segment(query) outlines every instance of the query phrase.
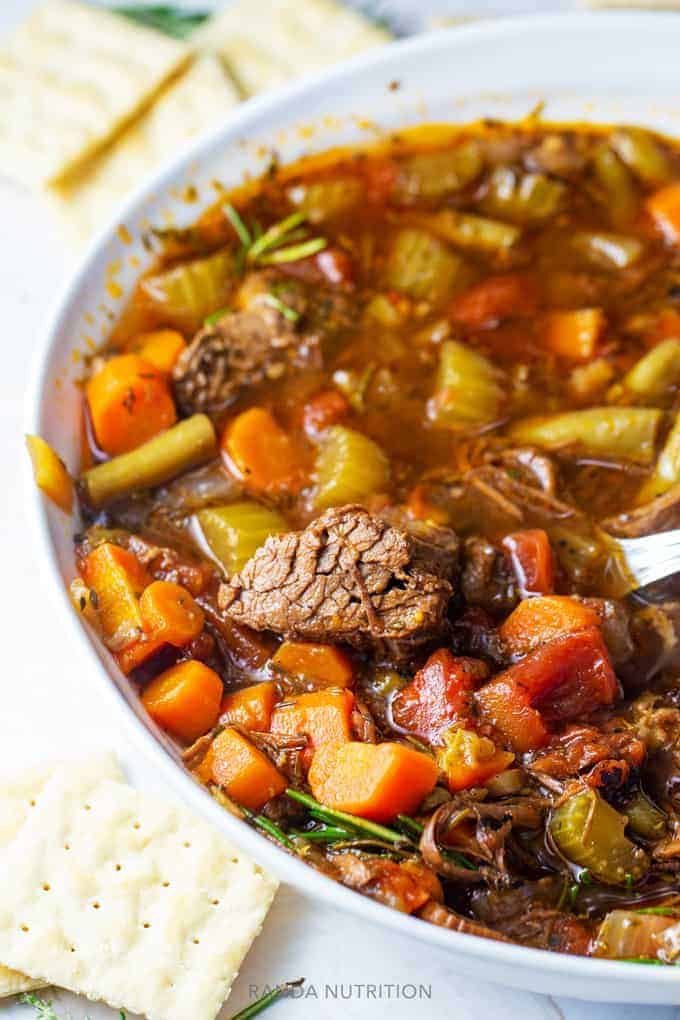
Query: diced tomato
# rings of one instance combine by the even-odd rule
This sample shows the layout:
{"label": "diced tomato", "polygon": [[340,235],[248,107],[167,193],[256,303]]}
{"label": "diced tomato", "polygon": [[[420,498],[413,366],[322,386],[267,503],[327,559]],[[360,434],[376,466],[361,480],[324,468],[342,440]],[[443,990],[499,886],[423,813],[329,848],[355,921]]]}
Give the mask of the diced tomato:
{"label": "diced tomato", "polygon": [[340,391],[333,389],[320,391],[305,404],[303,412],[303,420],[305,432],[313,438],[317,437],[325,429],[344,420],[349,412],[350,408],[348,400]]}
{"label": "diced tomato", "polygon": [[398,175],[398,167],[393,161],[386,159],[373,161],[368,167],[365,174],[366,188],[366,197],[368,202],[379,204],[387,202],[393,191]]}
{"label": "diced tomato", "polygon": [[413,680],[395,696],[391,707],[393,720],[397,726],[433,743],[439,743],[441,731],[457,722],[465,722],[469,719],[472,694],[487,679],[489,671],[485,663],[480,660],[455,656],[446,649],[440,649],[431,655],[424,666],[415,676]]}
{"label": "diced tomato", "polygon": [[473,329],[492,327],[504,319],[529,315],[536,309],[536,296],[531,282],[521,274],[507,274],[488,278],[480,282],[455,300],[450,309],[450,316],[454,321]]}
{"label": "diced tomato", "polygon": [[476,695],[476,701],[486,720],[496,727],[519,752],[543,746],[547,742],[551,725],[579,718],[613,702],[619,693],[618,683],[601,634],[597,628],[590,629],[558,638],[539,648],[484,686]]}
{"label": "diced tomato", "polygon": [[522,597],[549,594],[554,591],[554,558],[549,539],[545,531],[541,529],[531,529],[510,534],[504,537],[502,544],[509,554]]}

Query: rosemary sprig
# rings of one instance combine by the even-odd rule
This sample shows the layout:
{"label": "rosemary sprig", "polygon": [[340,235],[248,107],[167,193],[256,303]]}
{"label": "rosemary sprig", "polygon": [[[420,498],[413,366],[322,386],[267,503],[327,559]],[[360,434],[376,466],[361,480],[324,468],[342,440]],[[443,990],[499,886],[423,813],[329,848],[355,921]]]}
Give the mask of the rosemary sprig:
{"label": "rosemary sprig", "polygon": [[189,11],[169,5],[145,4],[133,4],[118,5],[113,8],[114,12],[145,26],[181,40],[188,38],[193,31],[207,20],[212,14],[208,11]]}
{"label": "rosemary sprig", "polygon": [[223,206],[225,213],[237,236],[241,246],[237,254],[237,267],[243,270],[246,265],[277,265],[305,258],[322,251],[327,245],[327,239],[320,237],[308,237],[306,213],[296,211],[262,232],[258,224],[249,227],[235,208],[228,203]]}
{"label": "rosemary sprig", "polygon": [[204,320],[204,327],[213,327],[219,320],[219,319],[230,312],[230,308],[226,307],[223,307],[208,315]]}
{"label": "rosemary sprig", "polygon": [[407,844],[413,845],[413,841],[399,832],[368,820],[323,806],[310,795],[288,788],[285,795],[307,807],[311,816],[317,820],[355,832],[397,846]]}
{"label": "rosemary sprig", "polygon": [[[397,821],[402,827],[417,844],[424,830],[424,826],[416,820],[406,815],[397,815]],[[472,861],[459,851],[453,850],[443,850],[442,855],[450,860],[457,865],[467,870],[478,870]]]}
{"label": "rosemary sprig", "polygon": [[634,908],[634,912],[646,915],[665,916],[671,918],[676,918],[680,916],[680,907],[666,906],[658,906],[656,907]]}
{"label": "rosemary sprig", "polygon": [[294,309],[289,306],[273,293],[270,292],[265,295],[263,299],[266,304],[278,311],[284,318],[293,323],[297,322],[301,315]]}
{"label": "rosemary sprig", "polygon": [[55,1012],[50,1001],[41,998],[35,994],[29,992],[22,995],[18,1001],[23,1004],[33,1007],[35,1011],[36,1020],[59,1020]]}
{"label": "rosemary sprig", "polygon": [[247,820],[256,827],[266,832],[273,838],[289,850],[296,850],[295,845],[286,833],[275,823],[262,815],[256,814],[241,805],[241,809]]}
{"label": "rosemary sprig", "polygon": [[230,1020],[249,1020],[253,1017],[258,1015],[280,998],[304,983],[305,978],[300,978],[295,980],[283,983],[277,986],[254,1002],[233,1016]]}
{"label": "rosemary sprig", "polygon": [[306,840],[313,843],[329,843],[339,841],[344,841],[352,839],[353,834],[347,830],[336,826],[325,826],[320,829],[306,831],[302,830],[292,830],[288,832],[290,836]]}

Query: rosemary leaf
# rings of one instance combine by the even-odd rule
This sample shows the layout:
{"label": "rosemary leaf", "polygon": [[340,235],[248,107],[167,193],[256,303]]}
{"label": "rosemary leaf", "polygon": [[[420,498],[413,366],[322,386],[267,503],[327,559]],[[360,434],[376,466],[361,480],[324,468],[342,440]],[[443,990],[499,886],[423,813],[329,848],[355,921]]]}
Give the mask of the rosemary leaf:
{"label": "rosemary leaf", "polygon": [[146,27],[151,28],[178,39],[183,40],[189,37],[194,30],[202,24],[211,16],[211,12],[205,11],[189,11],[169,5],[143,4],[136,4],[132,3],[114,6],[112,11]]}
{"label": "rosemary leaf", "polygon": [[321,251],[326,248],[328,241],[324,238],[313,238],[309,240],[293,246],[276,249],[268,254],[259,257],[258,262],[263,265],[275,265],[300,260],[311,256]]}
{"label": "rosemary leaf", "polygon": [[240,807],[246,818],[255,826],[266,832],[285,847],[291,850],[295,850],[295,845],[285,832],[275,823],[261,815],[257,815],[244,807]]}
{"label": "rosemary leaf", "polygon": [[251,245],[248,254],[248,261],[259,261],[261,256],[285,240],[286,235],[306,221],[306,214],[302,212],[295,212],[269,228]]}
{"label": "rosemary leaf", "polygon": [[401,833],[381,825],[344,812],[326,808],[309,795],[290,788],[285,791],[287,796],[308,808],[313,817],[339,827],[349,829],[364,835],[378,839],[379,841],[397,845],[412,842]]}
{"label": "rosemary leaf", "polygon": [[258,1015],[281,997],[304,983],[304,977],[293,981],[286,982],[277,986],[257,1000],[233,1016],[230,1020],[249,1020],[253,1017]]}
{"label": "rosemary leaf", "polygon": [[224,209],[225,213],[241,242],[246,249],[250,249],[253,243],[253,238],[249,230],[237,210],[230,204],[225,204]]}

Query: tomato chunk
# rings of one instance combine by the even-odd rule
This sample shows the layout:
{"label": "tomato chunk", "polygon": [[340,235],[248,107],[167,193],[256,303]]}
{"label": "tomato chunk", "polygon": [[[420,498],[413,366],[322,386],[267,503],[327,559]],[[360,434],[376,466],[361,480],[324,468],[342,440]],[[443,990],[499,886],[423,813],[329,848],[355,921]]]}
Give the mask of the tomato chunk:
{"label": "tomato chunk", "polygon": [[476,693],[476,701],[485,718],[499,730],[517,751],[527,751],[544,745],[547,741],[553,724],[578,718],[614,701],[620,691],[603,638],[597,628],[590,629],[558,638],[536,650],[501,674]]}
{"label": "tomato chunk", "polygon": [[488,676],[489,672],[485,663],[474,658],[456,657],[446,649],[440,649],[431,655],[425,665],[408,685],[397,694],[392,703],[392,719],[398,726],[432,743],[439,743],[441,731],[455,723],[469,720],[472,695]]}
{"label": "tomato chunk", "polygon": [[536,302],[534,290],[529,280],[521,274],[506,274],[488,278],[480,282],[455,300],[450,310],[451,319],[470,328],[490,328],[505,319],[531,314],[535,310]]}

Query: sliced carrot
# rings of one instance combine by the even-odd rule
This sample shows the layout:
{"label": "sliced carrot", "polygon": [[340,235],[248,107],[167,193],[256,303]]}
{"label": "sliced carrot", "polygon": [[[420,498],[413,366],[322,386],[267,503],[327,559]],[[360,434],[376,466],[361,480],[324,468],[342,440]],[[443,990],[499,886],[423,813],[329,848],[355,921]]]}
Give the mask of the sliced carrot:
{"label": "sliced carrot", "polygon": [[515,758],[513,753],[497,748],[493,741],[477,734],[474,730],[465,729],[461,727],[453,727],[444,734],[445,748],[438,755],[438,762],[447,779],[447,783],[451,792],[456,792],[473,787],[482,785],[494,776],[505,770]]}
{"label": "sliced carrot", "polygon": [[253,811],[259,811],[268,800],[283,793],[287,784],[283,776],[263,753],[235,729],[227,728],[214,739],[211,749],[210,769],[212,781],[224,788],[227,794],[239,804]]}
{"label": "sliced carrot", "polygon": [[400,744],[389,742],[374,744],[351,742],[349,743],[326,743],[315,752],[308,778],[313,795],[324,805],[380,822],[388,821],[402,813],[409,814],[417,809],[425,796],[434,788],[438,775],[438,768],[433,758]]}
{"label": "sliced carrot", "polygon": [[308,737],[308,746],[302,758],[309,765],[314,750],[329,742],[348,742],[352,740],[351,719],[354,702],[354,696],[347,690],[327,690],[306,693],[293,697],[275,708],[272,714],[270,727],[272,732],[288,736]]}
{"label": "sliced carrot", "polygon": [[548,316],[545,323],[543,342],[547,349],[560,357],[576,362],[590,361],[595,355],[598,343],[606,326],[606,321],[603,311],[599,308],[585,308],[579,310],[555,312]]}
{"label": "sliced carrot", "polygon": [[334,687],[347,688],[353,685],[355,677],[354,666],[349,656],[336,646],[324,644],[283,641],[271,661],[274,666],[293,676],[300,677],[319,687]]}
{"label": "sliced carrot", "polygon": [[176,422],[176,410],[167,380],[154,366],[137,355],[127,354],[111,358],[89,381],[85,390],[96,440],[101,449],[111,455],[125,453],[139,446]]}
{"label": "sliced carrot", "polygon": [[472,329],[487,328],[505,319],[533,314],[536,304],[536,298],[531,281],[521,274],[507,274],[487,278],[456,298],[450,310],[450,315],[453,320]]}
{"label": "sliced carrot", "polygon": [[155,678],[144,690],[141,700],[154,721],[165,730],[185,741],[193,741],[210,730],[218,720],[223,690],[222,680],[216,672],[198,660],[187,660],[177,664]]}
{"label": "sliced carrot", "polygon": [[160,638],[155,638],[145,633],[143,636],[128,646],[115,653],[115,658],[121,670],[126,676],[141,666],[157,652],[166,646],[166,642]]}
{"label": "sliced carrot", "polygon": [[271,718],[277,694],[276,686],[272,681],[262,683],[250,685],[244,688],[226,694],[222,701],[220,713],[220,721],[225,724],[242,726],[245,730],[263,731],[269,731]]}
{"label": "sliced carrot", "polygon": [[668,242],[678,246],[680,242],[680,181],[668,185],[655,192],[647,198],[645,205],[653,220]]}
{"label": "sliced carrot", "polygon": [[252,407],[242,413],[229,424],[222,438],[221,447],[228,469],[251,491],[272,496],[297,493],[305,483],[305,473],[299,452],[290,437],[281,427],[266,408]]}
{"label": "sliced carrot", "polygon": [[178,647],[184,647],[201,633],[204,623],[204,614],[187,589],[176,583],[164,581],[154,581],[144,591],[140,599],[140,609],[145,630],[151,636]]}
{"label": "sliced carrot", "polygon": [[71,512],[73,500],[73,482],[63,462],[49,444],[41,437],[37,435],[26,435],[26,442],[32,465],[35,482],[39,489],[61,509],[67,513]]}
{"label": "sliced carrot", "polygon": [[551,593],[554,589],[555,564],[552,549],[547,533],[542,529],[531,529],[525,531],[515,532],[504,537],[502,543],[509,554],[517,580],[521,595],[543,595]]}
{"label": "sliced carrot", "polygon": [[529,598],[521,601],[500,627],[500,635],[509,654],[516,656],[526,655],[535,648],[561,636],[598,626],[600,621],[596,612],[591,608],[571,596],[549,595],[544,597]]}
{"label": "sliced carrot", "polygon": [[164,329],[149,333],[138,335],[136,343],[140,356],[160,372],[166,374],[170,374],[181,353],[186,349],[187,344],[179,330]]}
{"label": "sliced carrot", "polygon": [[114,650],[119,650],[137,641],[143,633],[143,622],[138,599],[151,580],[146,570],[131,552],[111,543],[103,543],[90,552],[80,564],[80,572],[84,581],[93,592],[99,624],[105,641]]}

